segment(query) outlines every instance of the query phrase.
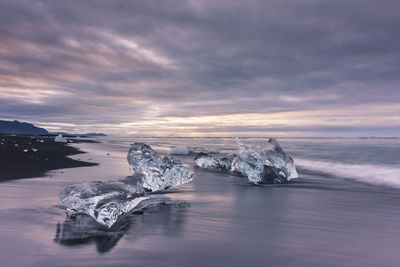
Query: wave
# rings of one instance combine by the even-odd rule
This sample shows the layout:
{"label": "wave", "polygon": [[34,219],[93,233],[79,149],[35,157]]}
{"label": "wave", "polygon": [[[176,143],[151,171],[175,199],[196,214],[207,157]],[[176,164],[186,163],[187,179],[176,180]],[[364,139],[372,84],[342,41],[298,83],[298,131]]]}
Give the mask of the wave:
{"label": "wave", "polygon": [[369,164],[352,164],[336,162],[323,161],[319,161],[297,158],[295,160],[295,164],[300,167],[313,171],[317,171],[337,176],[342,177],[353,179],[362,182],[364,182],[375,185],[384,185],[386,186],[400,188],[400,168],[389,166]]}

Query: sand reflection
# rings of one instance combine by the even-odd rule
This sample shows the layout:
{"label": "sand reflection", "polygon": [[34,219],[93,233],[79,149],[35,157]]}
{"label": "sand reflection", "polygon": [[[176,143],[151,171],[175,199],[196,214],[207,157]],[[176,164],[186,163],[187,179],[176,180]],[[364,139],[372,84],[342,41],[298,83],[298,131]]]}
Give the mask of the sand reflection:
{"label": "sand reflection", "polygon": [[186,220],[186,211],[190,206],[189,202],[177,201],[165,201],[165,200],[149,206],[140,211],[122,216],[118,220],[110,229],[98,223],[92,218],[85,214],[76,214],[73,216],[68,216],[62,224],[58,223],[56,227],[55,242],[65,246],[73,246],[94,244],[99,253],[105,253],[110,251],[121,239],[125,235],[129,235],[129,240],[138,239],[144,236],[161,230],[164,234],[173,235],[180,235]]}

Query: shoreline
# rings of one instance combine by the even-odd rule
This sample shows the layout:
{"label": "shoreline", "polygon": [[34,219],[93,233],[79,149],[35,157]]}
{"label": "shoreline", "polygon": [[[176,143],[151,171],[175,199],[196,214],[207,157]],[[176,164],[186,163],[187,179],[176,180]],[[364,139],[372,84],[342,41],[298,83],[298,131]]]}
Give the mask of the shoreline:
{"label": "shoreline", "polygon": [[74,147],[68,146],[68,143],[97,142],[93,140],[77,139],[71,139],[66,143],[59,143],[54,141],[54,136],[50,135],[3,135],[0,135],[0,182],[26,178],[33,178],[43,176],[49,171],[59,169],[92,166],[99,165],[96,163],[81,161],[69,158],[68,156],[87,153]]}
{"label": "shoreline", "polygon": [[[194,179],[190,184],[152,196],[158,200],[166,202],[138,213],[129,213],[121,217],[113,229],[103,229],[91,217],[83,215],[67,216],[66,208],[59,199],[59,192],[69,185],[100,181],[105,183],[118,181],[131,174],[126,161],[127,148],[136,139],[130,138],[104,138],[97,144],[83,143],[69,146],[81,149],[89,153],[73,157],[101,163],[93,168],[68,169],[54,172],[49,179],[29,179],[0,183],[0,238],[7,240],[0,249],[0,255],[5,265],[18,266],[56,266],[66,262],[70,266],[81,266],[83,261],[88,266],[117,265],[145,265],[158,266],[177,265],[181,266],[196,265],[247,266],[283,265],[322,266],[330,262],[345,263],[350,266],[392,266],[400,260],[397,248],[400,244],[398,203],[400,198],[399,189],[359,182],[355,180],[298,167],[299,178],[284,184],[252,185],[244,178],[194,167]],[[333,146],[346,152],[360,151],[358,160],[362,161],[364,156],[379,152],[383,144],[370,141],[362,146],[367,149],[348,147],[353,142],[344,143],[340,140],[328,145],[321,140],[317,144],[304,141],[300,145],[296,142],[285,144],[286,150],[316,157],[316,153],[326,160],[347,160],[336,155]],[[159,151],[167,152],[169,147],[183,145],[200,150],[233,151],[236,147],[235,142],[201,141],[150,140],[143,141]],[[187,164],[193,164],[193,155],[181,155],[176,158]],[[395,154],[389,153],[381,159],[388,160]],[[394,144],[389,140],[384,147],[390,147]]]}

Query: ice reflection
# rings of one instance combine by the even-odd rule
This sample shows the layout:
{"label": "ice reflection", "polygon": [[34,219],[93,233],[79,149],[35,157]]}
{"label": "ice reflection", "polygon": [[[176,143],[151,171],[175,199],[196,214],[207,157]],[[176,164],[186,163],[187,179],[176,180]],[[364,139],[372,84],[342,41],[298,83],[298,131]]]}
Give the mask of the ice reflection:
{"label": "ice reflection", "polygon": [[96,248],[99,253],[105,253],[110,251],[121,239],[124,235],[128,235],[128,240],[134,240],[144,236],[148,235],[160,230],[165,234],[172,235],[180,235],[184,224],[186,220],[186,209],[190,207],[190,203],[181,201],[172,201],[164,198],[162,201],[158,200],[151,203],[141,210],[134,213],[130,213],[120,217],[118,220],[110,229],[98,223],[91,217],[85,214],[76,214],[72,216],[68,216],[62,224],[58,222],[54,241],[65,246],[75,246],[85,244],[95,244]]}

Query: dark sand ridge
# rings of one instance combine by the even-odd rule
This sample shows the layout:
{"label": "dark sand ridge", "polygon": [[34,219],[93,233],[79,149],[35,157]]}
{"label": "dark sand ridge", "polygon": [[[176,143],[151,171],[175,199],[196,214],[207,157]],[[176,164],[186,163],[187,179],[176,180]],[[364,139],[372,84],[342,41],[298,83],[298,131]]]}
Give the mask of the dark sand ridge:
{"label": "dark sand ridge", "polygon": [[[0,135],[0,182],[15,179],[37,177],[43,176],[47,171],[59,169],[68,168],[99,165],[95,163],[80,161],[69,158],[68,156],[85,153],[74,147],[68,146],[68,143],[59,143],[54,141],[54,136],[44,135],[35,136],[31,135],[18,135],[14,136],[6,135]],[[69,139],[72,143],[89,142],[95,142],[97,141],[82,139]]]}

